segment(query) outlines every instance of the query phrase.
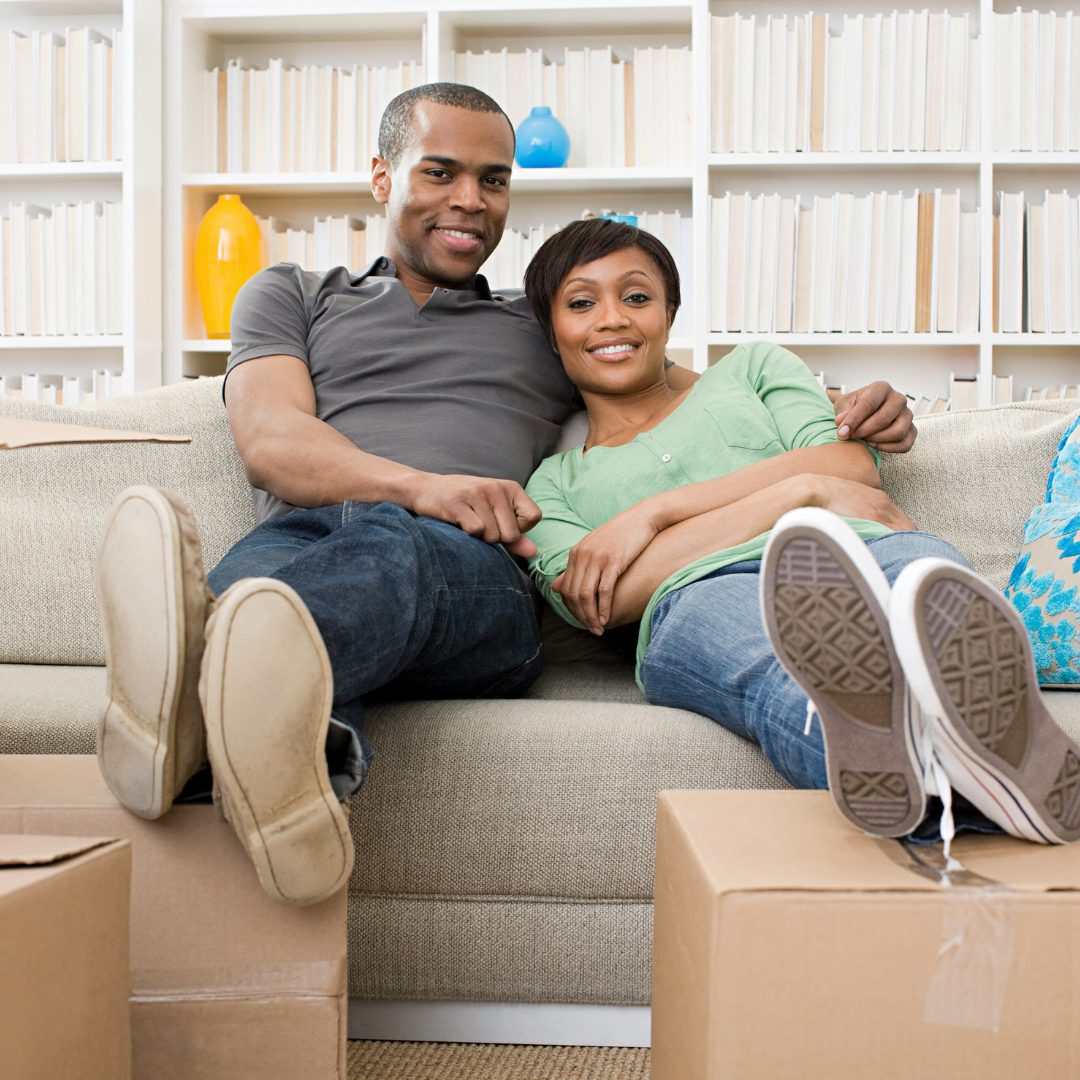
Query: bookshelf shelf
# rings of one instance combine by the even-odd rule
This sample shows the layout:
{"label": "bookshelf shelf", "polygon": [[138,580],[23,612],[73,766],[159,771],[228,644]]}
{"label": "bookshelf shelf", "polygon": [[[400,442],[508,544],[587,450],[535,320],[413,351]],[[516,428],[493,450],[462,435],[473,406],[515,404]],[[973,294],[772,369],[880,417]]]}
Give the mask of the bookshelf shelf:
{"label": "bookshelf shelf", "polygon": [[[793,349],[805,349],[813,369],[850,386],[884,376],[911,394],[947,395],[950,372],[980,375],[981,402],[988,405],[995,369],[1016,375],[1017,386],[1080,383],[1080,334],[992,334],[993,222],[999,191],[1080,188],[1080,152],[999,152],[994,150],[994,0],[966,0],[959,8],[978,37],[980,125],[974,151],[719,153],[711,152],[711,17],[754,9],[761,27],[762,15],[807,13],[812,4],[738,4],[736,0],[453,0],[319,0],[315,6],[295,0],[228,0],[221,6],[182,0],[162,6],[162,197],[164,378],[166,382],[218,365],[231,343],[205,339],[188,261],[197,222],[219,192],[236,192],[260,215],[276,215],[299,229],[314,215],[375,212],[352,207],[372,206],[367,172],[203,173],[203,72],[238,56],[257,69],[278,55],[293,63],[350,63],[353,54],[374,65],[420,60],[427,80],[453,80],[455,51],[544,49],[549,59],[567,47],[644,47],[692,47],[692,156],[688,168],[513,170],[510,226],[518,231],[568,220],[586,207],[638,213],[674,209],[694,218],[693,274],[684,285],[684,301],[692,310],[692,329],[668,344],[701,372],[725,350],[756,335],[710,331],[709,200],[727,188],[809,195],[853,191],[961,189],[961,211],[979,210],[980,331],[972,333],[891,334],[821,333],[761,335]],[[896,4],[844,2],[840,13],[890,13]],[[1080,0],[1065,0],[1056,10],[1073,12],[1075,36]]]}
{"label": "bookshelf shelf", "polygon": [[[0,375],[36,374],[43,385],[54,385],[60,376],[89,379],[96,368],[107,368],[114,393],[127,393],[162,384],[161,278],[161,177],[162,5],[160,0],[18,0],[0,5],[0,31],[5,32],[4,49],[12,46],[8,31],[28,36],[40,32],[72,48],[69,32],[85,26],[108,41],[110,73],[106,75],[106,113],[109,120],[104,152],[87,144],[82,151],[120,159],[112,160],[0,164],[0,180],[7,202],[42,207],[45,220],[55,222],[55,205],[119,204],[107,242],[120,272],[105,287],[110,298],[107,317],[98,309],[97,326],[122,327],[121,334],[4,335],[0,340]],[[28,278],[39,299],[28,302],[42,305],[42,328],[54,288],[49,277],[48,235],[43,234],[44,278]],[[50,84],[43,58],[34,53],[35,100]],[[62,152],[60,141],[41,150],[42,157],[64,156],[76,145],[70,142]],[[18,71],[10,67],[6,77],[18,80]],[[17,132],[17,113],[8,129]],[[63,330],[63,321],[56,315],[56,327]],[[49,133],[65,130],[54,123]]]}
{"label": "bookshelf shelf", "polygon": [[346,173],[342,172],[312,173],[189,173],[183,175],[182,182],[185,188],[202,190],[208,192],[228,192],[242,195],[261,194],[302,195],[321,195],[352,194],[360,187],[369,196],[371,173]]}
{"label": "bookshelf shelf", "polygon": [[182,344],[183,350],[187,352],[218,353],[231,353],[231,341],[227,339],[204,339],[185,339]]}
{"label": "bookshelf shelf", "polygon": [[[689,170],[677,170],[642,168],[598,169],[581,168],[545,169],[515,169],[511,177],[512,190],[530,193],[561,193],[645,190],[691,190],[692,174]],[[184,173],[181,181],[185,188],[246,194],[315,195],[352,194],[360,187],[368,195],[371,173]]]}
{"label": "bookshelf shelf", "polygon": [[5,164],[0,166],[0,181],[22,181],[69,179],[77,180],[122,178],[123,172],[123,163],[118,161],[109,162],[41,163],[21,165]]}
{"label": "bookshelf shelf", "polygon": [[104,335],[98,336],[0,336],[0,351],[10,351],[68,349],[100,349],[105,348],[114,349],[123,347],[128,343],[123,335]]}
{"label": "bookshelf shelf", "polygon": [[982,162],[982,156],[974,152],[785,152],[709,154],[708,161],[710,169],[727,169],[773,167],[789,169],[826,168],[844,166],[901,168],[956,167],[970,169],[977,168]]}
{"label": "bookshelf shelf", "polygon": [[692,171],[646,168],[597,169],[593,168],[535,169],[515,169],[511,177],[512,190],[529,193],[560,193],[644,190],[690,190],[692,185]]}
{"label": "bookshelf shelf", "polygon": [[982,341],[981,334],[937,333],[902,334],[888,333],[877,333],[869,334],[832,332],[806,333],[764,333],[760,334],[709,332],[707,344],[730,346],[744,344],[763,339],[791,348],[806,346],[880,348],[939,346],[978,346]]}
{"label": "bookshelf shelf", "polygon": [[1080,334],[1052,333],[993,333],[990,338],[993,344],[1001,346],[1047,347],[1075,347],[1080,346]]}

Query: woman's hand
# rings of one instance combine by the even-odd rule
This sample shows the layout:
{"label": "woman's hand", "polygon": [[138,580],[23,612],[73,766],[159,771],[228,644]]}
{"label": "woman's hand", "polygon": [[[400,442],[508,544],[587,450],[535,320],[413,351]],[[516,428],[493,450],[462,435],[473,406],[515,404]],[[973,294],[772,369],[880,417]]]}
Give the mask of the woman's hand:
{"label": "woman's hand", "polygon": [[567,568],[552,584],[573,616],[594,634],[601,635],[610,617],[613,591],[619,578],[627,568],[648,546],[661,530],[645,503],[638,505],[614,517],[593,531],[570,550]]}
{"label": "woman's hand", "polygon": [[829,510],[839,516],[880,522],[895,531],[917,531],[917,526],[892,501],[883,491],[857,482],[837,477],[809,474],[792,479],[807,484],[807,506],[814,506]]}

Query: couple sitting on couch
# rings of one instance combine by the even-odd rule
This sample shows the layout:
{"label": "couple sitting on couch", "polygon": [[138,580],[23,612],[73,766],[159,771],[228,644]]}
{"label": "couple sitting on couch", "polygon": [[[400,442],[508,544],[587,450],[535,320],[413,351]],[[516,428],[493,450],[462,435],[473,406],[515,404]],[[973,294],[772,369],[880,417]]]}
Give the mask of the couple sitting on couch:
{"label": "couple sitting on couch", "polygon": [[[226,397],[234,438],[256,492],[260,523],[204,579],[196,524],[178,496],[151,488],[130,489],[119,497],[102,540],[97,581],[110,689],[99,732],[99,761],[112,790],[133,812],[156,819],[211,766],[215,795],[271,895],[287,903],[317,902],[346,883],[353,849],[340,800],[360,787],[372,755],[363,738],[363,697],[505,697],[522,693],[541,672],[534,600],[516,557],[530,558],[538,586],[566,617],[595,632],[640,620],[639,678],[650,701],[694,709],[759,742],[780,772],[797,786],[830,787],[840,811],[866,832],[903,836],[923,821],[928,790],[947,800],[950,782],[1000,827],[1033,840],[1059,842],[1080,837],[1071,805],[1056,818],[1046,803],[1072,746],[1042,711],[1024,631],[1009,608],[944,541],[920,534],[880,490],[870,445],[906,451],[915,435],[901,398],[878,384],[841,403],[839,419],[800,361],[763,343],[739,349],[699,379],[664,364],[666,337],[679,302],[678,277],[667,249],[643,232],[609,221],[577,222],[549,240],[528,270],[528,298],[493,296],[476,272],[499,241],[508,209],[514,132],[495,102],[469,87],[435,83],[398,96],[385,111],[371,187],[388,211],[388,252],[359,274],[272,266],[245,286],[234,307]],[[581,393],[590,414],[587,444],[541,463]]]}

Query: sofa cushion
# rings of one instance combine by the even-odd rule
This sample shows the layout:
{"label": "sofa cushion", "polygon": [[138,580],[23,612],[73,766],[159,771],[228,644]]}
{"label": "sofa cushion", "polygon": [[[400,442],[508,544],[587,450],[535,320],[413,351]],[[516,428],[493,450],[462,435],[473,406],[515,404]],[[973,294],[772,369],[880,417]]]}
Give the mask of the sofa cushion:
{"label": "sofa cushion", "polygon": [[105,667],[0,664],[0,754],[94,754],[98,718],[104,701],[106,678]]}
{"label": "sofa cushion", "polygon": [[885,490],[922,530],[938,535],[954,544],[995,587],[1004,589],[1023,541],[1023,526],[1032,507],[1043,500],[1050,467],[1063,434],[1080,413],[1074,400],[1019,403],[920,417],[917,443],[907,455],[881,455],[881,478]]}
{"label": "sofa cushion", "polygon": [[1070,428],[1058,449],[1047,484],[1045,500],[1033,508],[1024,528],[1024,543],[1006,589],[1006,594],[1020,613],[1030,636],[1041,683],[1068,685],[1080,690],[1080,499],[1080,424],[1079,420]]}
{"label": "sofa cushion", "polygon": [[250,490],[229,429],[218,379],[196,381],[70,408],[0,397],[0,415],[94,426],[193,435],[192,443],[168,444],[147,442],[42,446],[0,452],[0,662],[85,665],[104,663],[94,595],[94,570],[99,539],[115,496],[129,485],[148,484],[172,489],[188,499],[198,522],[208,569],[254,524]]}

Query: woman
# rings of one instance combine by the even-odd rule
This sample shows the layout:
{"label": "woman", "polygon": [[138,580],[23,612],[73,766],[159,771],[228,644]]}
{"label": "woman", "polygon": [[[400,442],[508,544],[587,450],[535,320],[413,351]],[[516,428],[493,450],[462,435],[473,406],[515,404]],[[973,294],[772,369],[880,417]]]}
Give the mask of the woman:
{"label": "woman", "polygon": [[[530,564],[540,590],[564,618],[595,633],[640,620],[637,679],[650,703],[698,711],[759,744],[776,769],[797,788],[830,788],[840,811],[863,830],[905,836],[924,817],[932,754],[924,727],[907,704],[906,684],[889,631],[889,587],[906,567],[929,556],[964,577],[963,589],[982,587],[962,555],[945,540],[921,533],[880,489],[874,452],[863,443],[838,441],[832,406],[803,363],[785,349],[761,341],[738,347],[684,392],[672,390],[665,381],[665,345],[679,301],[678,273],[666,248],[651,235],[621,223],[596,218],[572,224],[545,243],[526,272],[526,293],[588,407],[589,431],[584,445],[545,460],[526,487],[544,517],[528,535],[538,549]],[[998,763],[963,759],[957,766],[963,794],[979,786],[968,774]],[[1080,830],[1040,823],[1056,842],[1080,837]],[[770,531],[787,512],[798,510],[776,534],[766,555]],[[764,601],[759,599],[764,554]],[[937,789],[949,787],[939,771]]]}

